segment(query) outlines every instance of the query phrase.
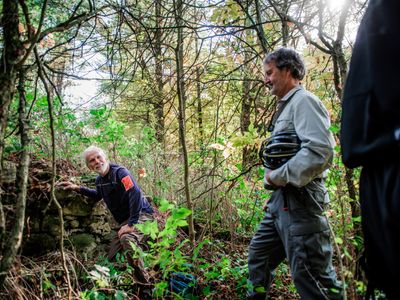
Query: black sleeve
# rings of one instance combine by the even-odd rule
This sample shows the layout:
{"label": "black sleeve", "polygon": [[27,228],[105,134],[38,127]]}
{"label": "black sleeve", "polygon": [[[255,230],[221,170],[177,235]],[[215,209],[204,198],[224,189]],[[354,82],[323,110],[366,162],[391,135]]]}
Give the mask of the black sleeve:
{"label": "black sleeve", "polygon": [[79,193],[90,198],[94,199],[98,201],[102,199],[101,193],[97,190],[99,189],[92,189],[82,186],[81,186],[79,190]]}
{"label": "black sleeve", "polygon": [[392,0],[384,1],[371,0],[369,6],[361,23],[354,48],[344,92],[342,106],[341,142],[343,161],[347,167],[357,167],[377,160],[390,159],[398,156],[400,149],[400,71],[400,61],[398,57],[400,52],[400,42],[399,38],[400,20],[397,15],[400,10],[400,2]]}

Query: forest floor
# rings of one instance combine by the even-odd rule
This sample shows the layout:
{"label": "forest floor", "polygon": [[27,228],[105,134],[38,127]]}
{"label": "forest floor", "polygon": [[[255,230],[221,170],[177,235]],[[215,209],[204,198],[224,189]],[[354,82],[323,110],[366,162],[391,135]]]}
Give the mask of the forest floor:
{"label": "forest floor", "polygon": [[[190,270],[184,271],[195,276],[198,286],[197,291],[194,296],[188,294],[184,297],[168,292],[169,287],[165,285],[163,293],[156,297],[155,292],[159,284],[164,281],[162,271],[156,268],[150,270],[151,278],[150,284],[146,286],[138,284],[130,269],[118,264],[105,264],[101,257],[94,260],[86,260],[69,251],[64,251],[69,271],[69,275],[72,289],[71,299],[145,299],[245,299],[245,287],[246,276],[239,278],[240,274],[247,274],[245,263],[247,259],[245,249],[247,245],[233,245],[229,243],[219,242],[219,246],[203,247],[203,254],[196,259],[203,264],[198,269],[194,267]],[[5,285],[6,291],[0,294],[0,299],[68,299],[68,288],[67,279],[62,265],[60,252],[52,252],[40,257],[19,257],[13,268],[10,272]],[[286,266],[282,265],[283,270],[279,270],[269,293],[269,299],[276,300],[291,300],[300,299],[286,270]],[[221,265],[221,257],[229,257],[230,264],[226,264],[226,269],[214,267]],[[204,272],[204,265],[210,265]],[[154,296],[144,296],[151,294]]]}

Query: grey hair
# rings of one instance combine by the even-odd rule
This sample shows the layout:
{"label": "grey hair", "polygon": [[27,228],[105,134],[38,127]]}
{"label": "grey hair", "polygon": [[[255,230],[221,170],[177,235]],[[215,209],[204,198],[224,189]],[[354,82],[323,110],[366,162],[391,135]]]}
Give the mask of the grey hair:
{"label": "grey hair", "polygon": [[300,80],[304,78],[306,70],[303,60],[299,54],[295,50],[288,48],[283,47],[270,53],[264,58],[263,63],[264,65],[269,63],[273,61],[278,69],[282,69],[286,68],[290,71],[293,78]]}
{"label": "grey hair", "polygon": [[85,149],[83,153],[82,152],[82,157],[86,164],[87,166],[88,164],[87,158],[89,154],[89,153],[93,152],[97,152],[101,155],[104,156],[105,159],[107,159],[107,156],[104,150],[96,146],[94,146],[92,145]]}

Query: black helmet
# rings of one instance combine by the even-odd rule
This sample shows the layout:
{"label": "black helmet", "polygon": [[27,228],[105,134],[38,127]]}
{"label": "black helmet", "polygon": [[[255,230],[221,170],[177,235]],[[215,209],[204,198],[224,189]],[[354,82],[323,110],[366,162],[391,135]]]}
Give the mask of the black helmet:
{"label": "black helmet", "polygon": [[278,133],[267,139],[263,141],[259,152],[259,156],[262,162],[263,166],[267,168],[272,170],[276,169],[280,167],[284,164],[297,153],[300,149],[301,142],[297,135],[293,130],[288,132],[282,132]]}

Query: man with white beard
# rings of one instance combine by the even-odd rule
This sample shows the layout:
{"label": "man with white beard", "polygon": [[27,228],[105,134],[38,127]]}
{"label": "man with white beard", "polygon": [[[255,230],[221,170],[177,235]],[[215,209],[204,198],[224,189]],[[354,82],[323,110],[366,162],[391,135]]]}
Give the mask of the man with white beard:
{"label": "man with white beard", "polygon": [[144,235],[133,225],[153,219],[153,209],[147,200],[143,195],[140,188],[129,171],[125,167],[115,164],[109,162],[105,153],[102,149],[95,146],[89,146],[82,154],[88,168],[92,171],[98,173],[96,180],[96,189],[92,189],[69,182],[61,182],[57,184],[67,190],[72,190],[91,198],[98,200],[104,199],[105,203],[115,219],[120,225],[117,235],[111,243],[108,255],[109,261],[114,260],[118,252],[123,251],[126,255],[129,263],[134,269],[135,275],[139,282],[148,283],[148,275],[144,267],[142,259],[133,257],[131,242],[140,248]]}

